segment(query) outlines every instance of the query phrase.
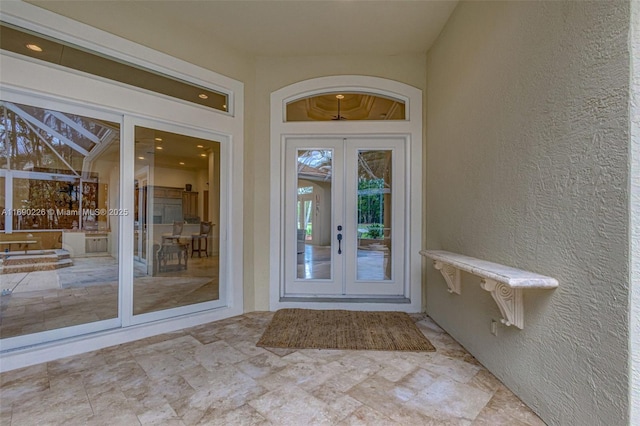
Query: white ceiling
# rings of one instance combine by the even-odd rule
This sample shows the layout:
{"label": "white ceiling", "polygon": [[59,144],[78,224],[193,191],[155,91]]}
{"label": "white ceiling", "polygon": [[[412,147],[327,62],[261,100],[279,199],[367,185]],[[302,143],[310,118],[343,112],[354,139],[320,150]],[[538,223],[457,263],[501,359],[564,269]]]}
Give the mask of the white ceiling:
{"label": "white ceiling", "polygon": [[148,35],[162,37],[168,24],[188,28],[203,39],[216,39],[231,47],[253,55],[276,56],[355,54],[394,54],[425,53],[437,37],[458,1],[396,0],[372,1],[359,0],[315,1],[306,0],[274,1],[267,0],[203,1],[175,0],[171,1],[105,0],[64,1],[50,0],[27,0],[33,4],[101,29],[126,37],[128,33],[127,27],[134,25]]}

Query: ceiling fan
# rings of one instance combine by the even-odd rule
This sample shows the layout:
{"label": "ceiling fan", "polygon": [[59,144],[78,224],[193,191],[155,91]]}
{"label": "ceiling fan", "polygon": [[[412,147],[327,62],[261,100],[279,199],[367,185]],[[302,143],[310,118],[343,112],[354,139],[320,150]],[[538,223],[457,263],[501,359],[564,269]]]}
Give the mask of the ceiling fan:
{"label": "ceiling fan", "polygon": [[344,95],[340,94],[339,93],[336,97],[338,101],[337,111],[337,115],[332,117],[331,121],[332,120],[334,121],[347,120],[347,118],[343,116],[341,116],[340,111],[341,104],[341,100],[344,99]]}

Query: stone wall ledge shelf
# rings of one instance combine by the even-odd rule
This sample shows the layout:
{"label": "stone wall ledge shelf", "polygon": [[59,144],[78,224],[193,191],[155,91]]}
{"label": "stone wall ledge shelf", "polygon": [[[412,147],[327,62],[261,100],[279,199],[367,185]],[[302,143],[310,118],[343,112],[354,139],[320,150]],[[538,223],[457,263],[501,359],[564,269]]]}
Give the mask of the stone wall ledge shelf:
{"label": "stone wall ledge shelf", "polygon": [[503,317],[502,323],[508,326],[513,325],[521,329],[524,327],[524,313],[522,289],[552,289],[558,287],[558,281],[554,278],[515,268],[471,257],[440,250],[421,250],[419,254],[433,260],[435,269],[439,270],[445,279],[450,293],[461,294],[460,277],[460,270],[481,277],[481,288],[489,292],[497,304]]}

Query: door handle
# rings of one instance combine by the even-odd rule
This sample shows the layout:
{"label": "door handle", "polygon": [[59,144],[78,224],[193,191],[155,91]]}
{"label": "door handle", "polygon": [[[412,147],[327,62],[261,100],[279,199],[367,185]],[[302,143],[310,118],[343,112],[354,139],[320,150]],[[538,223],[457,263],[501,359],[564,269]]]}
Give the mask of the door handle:
{"label": "door handle", "polygon": [[342,234],[340,232],[338,235],[337,233],[337,238],[339,245],[338,250],[338,254],[340,254],[342,253],[341,246],[341,242],[343,238]]}

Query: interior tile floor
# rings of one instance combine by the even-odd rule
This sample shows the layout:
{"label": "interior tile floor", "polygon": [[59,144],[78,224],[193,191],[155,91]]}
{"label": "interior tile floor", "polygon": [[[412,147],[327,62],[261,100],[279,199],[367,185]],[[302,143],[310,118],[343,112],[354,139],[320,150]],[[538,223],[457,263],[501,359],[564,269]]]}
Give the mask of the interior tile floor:
{"label": "interior tile floor", "polygon": [[[371,248],[358,247],[356,254],[356,272],[358,280],[367,280],[376,281],[389,280],[391,272],[390,252],[386,246],[379,245],[373,246],[372,244]],[[316,279],[331,279],[332,263],[332,255],[330,246],[320,246],[309,244],[305,244],[305,250],[302,257],[298,260],[297,269],[297,278],[313,280]]]}
{"label": "interior tile floor", "polygon": [[0,379],[0,425],[360,425],[484,425],[535,426],[544,424],[536,415],[456,342],[425,315],[413,315],[418,326],[437,348],[437,352],[410,352],[264,349],[255,346],[273,313],[257,312],[1,374]]}
{"label": "interior tile floor", "polygon": [[[93,256],[82,258],[74,258],[73,266],[51,271],[39,271],[24,273],[0,274],[0,288],[12,290],[0,296],[0,338],[6,338],[93,322],[118,317],[118,262],[110,256]],[[189,258],[188,269],[163,272],[150,276],[141,264],[135,263],[133,289],[133,307],[135,315],[219,299],[219,256]]]}

